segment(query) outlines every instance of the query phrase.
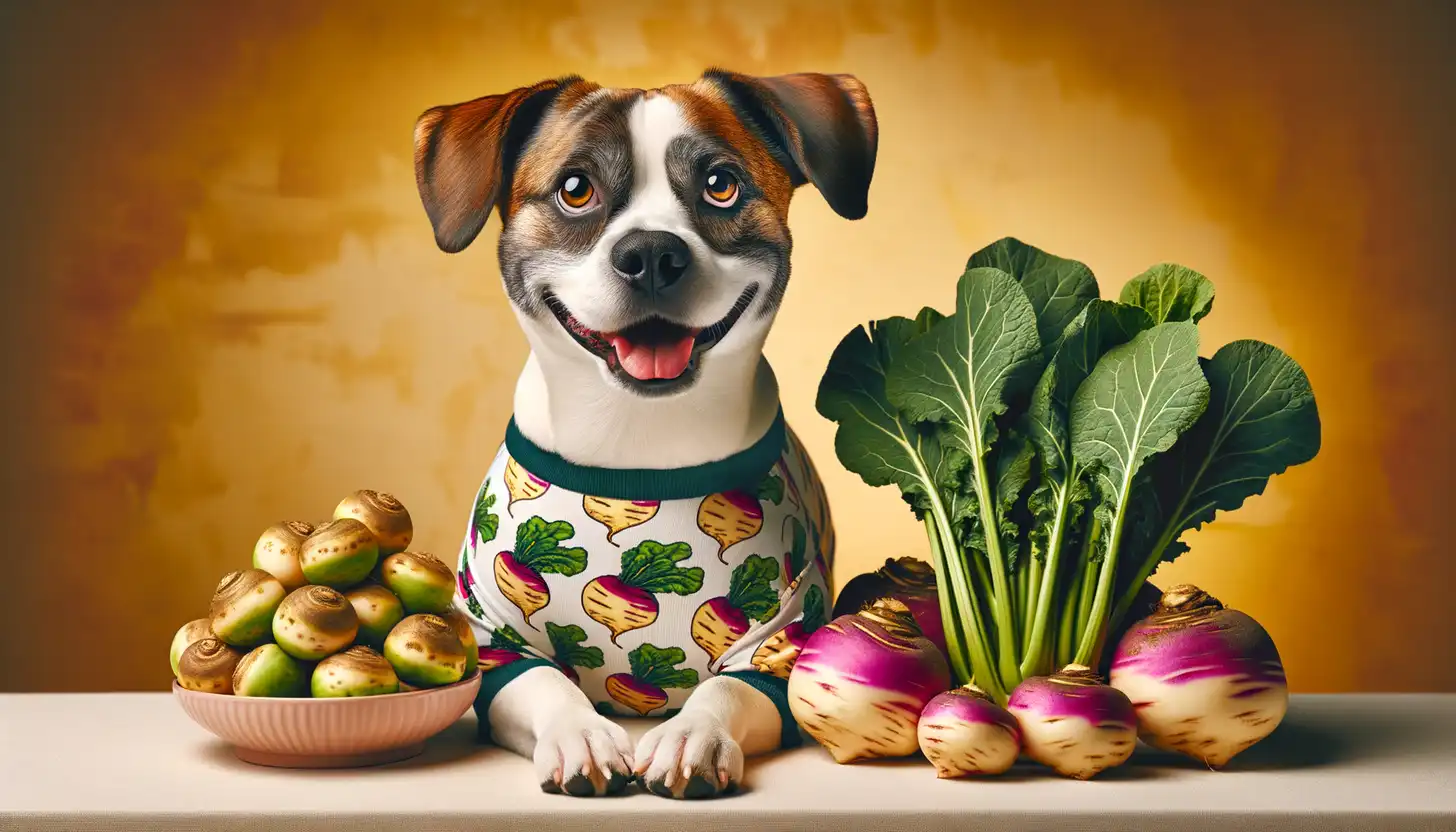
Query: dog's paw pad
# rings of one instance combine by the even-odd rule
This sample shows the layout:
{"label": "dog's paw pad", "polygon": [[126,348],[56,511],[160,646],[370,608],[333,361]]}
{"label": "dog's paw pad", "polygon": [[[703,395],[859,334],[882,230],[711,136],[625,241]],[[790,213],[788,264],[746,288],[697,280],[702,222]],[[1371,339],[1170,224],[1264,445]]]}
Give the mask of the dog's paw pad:
{"label": "dog's paw pad", "polygon": [[596,786],[586,775],[579,773],[567,779],[561,790],[567,794],[576,797],[588,797],[596,795]]}
{"label": "dog's paw pad", "polygon": [[716,783],[699,774],[694,774],[689,780],[683,792],[683,798],[688,800],[701,799],[717,796],[720,791]]}

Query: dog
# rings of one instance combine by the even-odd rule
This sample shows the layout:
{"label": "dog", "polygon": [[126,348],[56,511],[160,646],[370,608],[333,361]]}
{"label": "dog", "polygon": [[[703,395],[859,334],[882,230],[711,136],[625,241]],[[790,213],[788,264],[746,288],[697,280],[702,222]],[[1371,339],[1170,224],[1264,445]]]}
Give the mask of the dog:
{"label": "dog", "polygon": [[[795,189],[811,183],[839,216],[852,221],[866,216],[879,130],[867,88],[853,76],[810,73],[758,77],[712,68],[693,82],[648,90],[607,88],[573,75],[423,112],[414,128],[414,160],[419,193],[440,250],[460,253],[478,236],[493,211],[502,219],[497,258],[505,291],[530,346],[504,440],[477,493],[460,553],[458,610],[469,620],[480,646],[481,692],[475,704],[483,737],[533,761],[543,791],[579,796],[612,795],[634,781],[667,798],[705,798],[735,791],[743,779],[744,759],[801,741],[787,703],[786,678],[806,634],[825,622],[834,545],[831,516],[815,468],[782,416],[776,379],[761,351],[788,284],[792,241],[786,218]],[[634,746],[613,717],[667,716]]]}

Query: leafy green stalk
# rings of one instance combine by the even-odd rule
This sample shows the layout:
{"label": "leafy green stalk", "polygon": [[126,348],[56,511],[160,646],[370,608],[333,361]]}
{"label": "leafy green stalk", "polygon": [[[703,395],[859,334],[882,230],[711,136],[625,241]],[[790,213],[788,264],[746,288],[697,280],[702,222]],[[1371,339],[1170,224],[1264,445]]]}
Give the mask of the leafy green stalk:
{"label": "leafy green stalk", "polygon": [[[965,458],[921,431],[890,404],[885,394],[886,372],[906,345],[939,319],[929,310],[917,320],[896,317],[855,328],[842,339],[832,355],[816,396],[816,410],[838,424],[834,444],[841,463],[871,486],[897,485],[926,526],[934,555],[950,657],[957,678],[987,680],[991,667],[984,633],[958,618],[956,609],[968,609],[973,601],[963,565],[944,555],[940,540],[952,547],[957,538],[953,530],[970,508],[963,500],[954,512],[942,498],[943,491],[955,494]],[[961,626],[970,627],[962,639]]]}
{"label": "leafy green stalk", "polygon": [[992,490],[992,447],[996,439],[995,417],[1007,411],[1007,399],[1023,385],[1029,370],[1035,372],[1041,352],[1034,311],[1023,290],[1010,275],[996,268],[969,268],[958,282],[956,313],[934,324],[925,334],[909,342],[888,370],[884,387],[890,403],[912,421],[938,423],[947,443],[968,455],[980,533],[985,548],[992,585],[992,612],[997,640],[996,666],[1004,685],[1014,685],[1020,675],[1010,601],[1009,559],[1002,548],[1008,536],[997,493]]}
{"label": "leafy green stalk", "polygon": [[1071,410],[1072,456],[1085,461],[1095,473],[1093,481],[1099,500],[1095,513],[1107,529],[1087,628],[1081,634],[1074,660],[1091,667],[1109,613],[1113,584],[1135,479],[1147,458],[1166,451],[1202,416],[1209,399],[1209,385],[1198,363],[1198,331],[1193,322],[1169,322],[1145,330],[1103,356],[1074,397]]}
{"label": "leafy green stalk", "polygon": [[1170,505],[1154,519],[1160,523],[1158,535],[1137,566],[1110,619],[1114,627],[1126,615],[1139,590],[1160,563],[1171,561],[1188,548],[1179,539],[1183,533],[1212,521],[1218,512],[1236,510],[1249,498],[1262,493],[1271,476],[1313,459],[1321,445],[1321,422],[1307,374],[1291,357],[1267,343],[1244,339],[1224,346],[1210,359],[1201,359],[1203,373],[1210,386],[1209,404],[1202,416],[1173,450],[1154,461],[1150,483],[1159,500],[1149,505]]}

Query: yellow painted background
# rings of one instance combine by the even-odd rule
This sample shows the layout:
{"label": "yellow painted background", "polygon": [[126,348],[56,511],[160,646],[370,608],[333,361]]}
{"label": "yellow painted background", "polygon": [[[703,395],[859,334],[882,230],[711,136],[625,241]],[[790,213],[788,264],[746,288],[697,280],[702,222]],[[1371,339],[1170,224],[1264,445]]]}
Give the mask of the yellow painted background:
{"label": "yellow painted background", "polygon": [[397,493],[416,516],[419,546],[454,559],[473,492],[500,438],[525,345],[501,292],[494,259],[495,221],[468,252],[450,257],[436,250],[411,179],[410,130],[420,110],[574,71],[606,84],[645,86],[690,79],[711,63],[760,74],[805,70],[854,72],[869,86],[883,134],[868,219],[849,224],[804,189],[793,206],[793,282],[768,348],[784,386],[785,408],[825,472],[840,532],[839,582],[896,554],[924,555],[922,535],[892,490],[871,490],[838,466],[830,425],[813,412],[813,391],[833,345],[852,325],[951,301],[954,280],[971,251],[1005,234],[1089,263],[1109,296],[1143,267],[1171,259],[1211,276],[1219,297],[1203,327],[1206,355],[1234,337],[1261,337],[1291,352],[1310,373],[1325,424],[1323,454],[1193,540],[1193,551],[1158,579],[1193,581],[1264,622],[1279,643],[1295,690],[1456,690],[1448,495],[1452,487],[1453,67],[1442,41],[1454,18],[1441,3],[1301,3],[684,3],[88,2],[76,0],[0,10],[4,152],[4,550],[0,552],[0,690],[158,689],[169,681],[164,651],[176,626],[201,613],[219,576],[246,564],[255,535],[278,518],[321,519],[345,492],[367,486]]}

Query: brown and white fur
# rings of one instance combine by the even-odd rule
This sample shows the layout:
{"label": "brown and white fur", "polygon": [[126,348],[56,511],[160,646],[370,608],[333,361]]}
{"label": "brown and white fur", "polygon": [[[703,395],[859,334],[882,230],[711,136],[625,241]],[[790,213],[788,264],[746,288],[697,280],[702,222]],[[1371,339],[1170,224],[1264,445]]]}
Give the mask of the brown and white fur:
{"label": "brown and white fur", "polygon": [[[575,76],[425,111],[415,128],[415,165],[419,190],[440,249],[454,254],[470,244],[495,210],[503,223],[497,252],[503,284],[532,350],[516,386],[514,419],[528,440],[577,464],[608,468],[675,469],[714,461],[742,451],[764,435],[779,409],[778,385],[761,351],[788,282],[791,238],[786,219],[796,187],[813,183],[835,212],[849,220],[864,217],[879,137],[873,108],[864,86],[852,76],[805,73],[761,78],[712,69],[692,83],[650,90],[605,88]],[[710,772],[710,793],[729,791],[741,780],[744,757],[778,747],[781,718],[766,696],[736,678],[712,677],[696,687],[679,714],[651,730],[634,749],[622,729],[594,711],[584,694],[553,668],[534,668],[506,685],[488,709],[494,741],[533,760],[544,789],[582,795],[614,792],[634,772],[655,792],[682,796],[692,774]],[[681,367],[682,350],[657,349],[667,377],[640,379],[641,359],[627,371],[633,343],[685,345],[692,337],[691,363]]]}

